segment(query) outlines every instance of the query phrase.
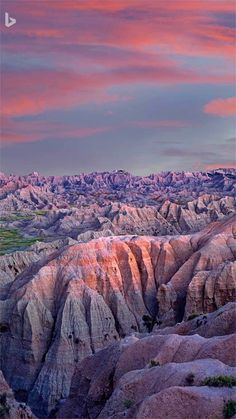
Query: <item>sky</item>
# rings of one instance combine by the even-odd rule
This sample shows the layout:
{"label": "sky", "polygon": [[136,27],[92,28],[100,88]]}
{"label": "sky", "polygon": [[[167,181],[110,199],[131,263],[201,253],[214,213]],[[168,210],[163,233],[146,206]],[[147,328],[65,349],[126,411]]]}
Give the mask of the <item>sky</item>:
{"label": "sky", "polygon": [[[209,170],[221,167],[236,167],[235,137],[236,133],[236,83],[235,1],[229,0],[28,0],[2,0],[1,5],[1,117],[0,170],[5,173],[25,174],[35,171],[47,175],[58,175],[122,169],[137,175],[145,175],[166,170],[188,171]],[[9,29],[4,26],[5,12],[16,19],[16,24]]]}

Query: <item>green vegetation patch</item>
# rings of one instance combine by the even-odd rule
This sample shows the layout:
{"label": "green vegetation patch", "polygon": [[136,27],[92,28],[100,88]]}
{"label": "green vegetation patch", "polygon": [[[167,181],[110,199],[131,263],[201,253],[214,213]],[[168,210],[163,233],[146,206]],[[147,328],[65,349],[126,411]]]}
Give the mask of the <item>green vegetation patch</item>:
{"label": "green vegetation patch", "polygon": [[10,410],[8,405],[7,402],[7,398],[5,393],[1,394],[0,395],[0,417],[6,417],[8,415],[9,411]]}
{"label": "green vegetation patch", "polygon": [[153,359],[151,359],[149,364],[149,368],[156,367],[156,366],[160,366],[160,363],[157,361]]}
{"label": "green vegetation patch", "polygon": [[189,321],[194,319],[202,315],[202,312],[201,314],[195,313],[193,313],[188,316],[187,321]]}
{"label": "green vegetation patch", "polygon": [[132,407],[134,405],[134,401],[129,399],[125,399],[127,400],[124,400],[124,407],[128,409]]}
{"label": "green vegetation patch", "polygon": [[42,216],[46,215],[48,211],[46,210],[37,210],[33,212],[35,213],[34,214],[38,215],[42,215]]}
{"label": "green vegetation patch", "polygon": [[232,376],[220,376],[222,375],[218,376],[208,377],[201,382],[201,385],[203,385],[215,387],[228,387],[233,388],[231,387],[236,386],[236,378]]}
{"label": "green vegetation patch", "polygon": [[192,386],[194,384],[195,376],[193,373],[190,373],[186,376],[185,381],[188,386]]}
{"label": "green vegetation patch", "polygon": [[149,333],[153,330],[155,324],[157,324],[157,320],[154,318],[148,315],[143,315],[142,320],[143,320],[143,324],[146,328]]}
{"label": "green vegetation patch", "polygon": [[18,250],[22,250],[28,247],[40,239],[36,237],[28,238],[23,237],[18,231],[17,229],[10,229],[0,228],[0,255],[3,255],[10,252]]}
{"label": "green vegetation patch", "polygon": [[11,222],[25,220],[29,220],[33,219],[33,214],[25,213],[12,212],[12,213],[6,216],[0,217],[0,222]]}
{"label": "green vegetation patch", "polygon": [[35,210],[37,211],[23,212],[11,212],[10,214],[6,215],[0,217],[0,222],[12,222],[16,221],[33,220],[36,214],[37,215],[41,216],[45,216],[48,212],[47,210]]}
{"label": "green vegetation patch", "polygon": [[225,419],[229,419],[233,417],[236,413],[236,401],[232,400],[230,400],[225,403],[223,411],[224,417]]}

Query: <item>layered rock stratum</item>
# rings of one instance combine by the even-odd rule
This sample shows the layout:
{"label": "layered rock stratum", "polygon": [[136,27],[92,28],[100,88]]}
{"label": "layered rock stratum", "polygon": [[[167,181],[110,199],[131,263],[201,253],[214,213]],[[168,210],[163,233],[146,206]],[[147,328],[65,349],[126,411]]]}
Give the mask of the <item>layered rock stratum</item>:
{"label": "layered rock stratum", "polygon": [[[235,316],[236,274],[235,171],[225,169],[207,173],[164,173],[143,178],[122,172],[47,178],[34,174],[27,176],[1,176],[0,211],[0,232],[4,250],[0,259],[0,337],[1,369],[18,402],[27,402],[37,417],[84,418],[145,418],[156,417],[183,418],[186,411],[191,419],[215,416],[223,418],[225,405],[234,399],[234,391],[228,388],[214,388],[201,384],[204,379],[213,375],[235,376]],[[194,382],[189,384],[187,377],[194,374]]]}

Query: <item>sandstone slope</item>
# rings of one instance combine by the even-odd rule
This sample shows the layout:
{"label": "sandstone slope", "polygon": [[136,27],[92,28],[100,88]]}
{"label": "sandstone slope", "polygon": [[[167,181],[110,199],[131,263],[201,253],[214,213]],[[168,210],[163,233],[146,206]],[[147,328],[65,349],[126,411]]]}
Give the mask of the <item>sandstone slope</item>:
{"label": "sandstone slope", "polygon": [[202,381],[209,377],[222,375],[236,377],[235,335],[224,336],[207,339],[197,335],[191,336],[172,335],[153,335],[139,339],[134,337],[126,338],[120,342],[100,351],[82,361],[75,371],[72,382],[69,398],[58,405],[57,418],[97,418],[104,419],[110,418],[117,419],[122,417],[135,418],[157,418],[182,419],[188,416],[192,419],[218,416],[223,419],[223,410],[225,402],[236,398],[235,388],[214,388],[202,385]]}

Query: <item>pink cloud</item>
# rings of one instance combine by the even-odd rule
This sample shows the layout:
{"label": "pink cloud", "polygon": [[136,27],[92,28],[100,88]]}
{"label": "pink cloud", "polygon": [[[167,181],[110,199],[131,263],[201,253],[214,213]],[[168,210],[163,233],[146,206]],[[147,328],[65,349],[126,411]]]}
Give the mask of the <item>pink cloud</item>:
{"label": "pink cloud", "polygon": [[203,109],[205,113],[211,114],[223,117],[232,116],[236,115],[236,97],[229,97],[231,98],[221,99],[216,99],[211,101],[205,105]]}
{"label": "pink cloud", "polygon": [[47,138],[68,139],[84,138],[93,136],[97,134],[107,132],[112,130],[112,127],[107,126],[87,127],[82,126],[76,127],[71,126],[67,124],[60,122],[52,122],[46,121],[43,123],[40,121],[21,121],[7,117],[3,116],[1,118],[1,126],[4,127],[4,131],[2,134],[2,142],[5,144],[9,144],[21,142],[30,142],[39,141]]}
{"label": "pink cloud", "polygon": [[[111,71],[103,72],[82,74],[73,72],[68,70],[59,71],[49,70],[42,70],[20,71],[16,73],[9,71],[2,76],[3,83],[2,94],[2,111],[4,115],[13,116],[33,115],[42,113],[48,110],[57,109],[67,109],[89,103],[101,103],[131,100],[132,98],[128,96],[110,94],[108,90],[114,86],[143,83],[149,84],[158,83],[163,84],[192,83],[228,83],[230,78],[217,75],[200,75],[193,71],[187,71],[181,68],[170,66],[156,66],[143,64],[137,67],[129,66]],[[234,77],[230,81],[232,84]]]}
{"label": "pink cloud", "polygon": [[[35,2],[34,7],[30,11],[27,2],[12,1],[12,10],[23,20],[25,16],[31,16],[24,25],[19,25],[15,30],[18,35],[24,35],[29,41],[27,48],[32,51],[38,44],[32,41],[32,36],[39,40],[47,40],[46,48],[50,48],[54,42],[63,42],[63,49],[70,45],[92,44],[97,45],[106,45],[118,47],[133,48],[144,51],[146,47],[155,46],[163,50],[165,55],[167,51],[179,54],[202,56],[212,55],[233,58],[235,51],[235,30],[227,25],[219,25],[214,13],[235,13],[235,2],[230,0],[220,0],[162,1],[132,0],[132,8],[128,0],[96,1],[72,1],[60,0],[60,2],[48,2],[42,6],[41,2]],[[18,42],[11,46],[16,50],[25,48],[23,44]],[[51,26],[52,18],[57,22],[56,28]],[[132,19],[126,19],[125,13],[132,15]]]}
{"label": "pink cloud", "polygon": [[[235,77],[231,61],[235,54],[235,30],[225,24],[220,25],[215,13],[235,13],[234,0],[190,0],[162,1],[132,0],[132,8],[128,0],[103,1],[99,0],[61,0],[57,2],[34,2],[34,7],[29,8],[26,1],[5,2],[10,14],[17,17],[19,24],[14,27],[14,31],[10,32],[3,28],[7,33],[7,41],[4,45],[5,52],[9,54],[21,54],[34,64],[25,70],[8,70],[3,72],[2,111],[5,117],[13,118],[17,116],[34,115],[53,110],[64,110],[90,103],[99,104],[133,99],[111,93],[114,87],[135,85],[216,84],[235,84]],[[162,121],[133,121],[133,125],[142,128],[153,128],[164,127],[181,128],[189,125],[187,121],[164,120]],[[216,57],[225,65],[220,67],[211,66],[208,61],[203,71],[201,66],[192,68],[185,65],[183,58],[188,56],[205,57]],[[204,106],[204,111],[222,116],[232,115],[232,103],[225,103],[220,113],[214,101]],[[4,132],[9,141],[31,141],[32,132],[25,131],[14,133]],[[47,69],[35,70],[35,55],[40,62],[49,64]],[[35,127],[36,138],[42,138],[42,133]]]}

